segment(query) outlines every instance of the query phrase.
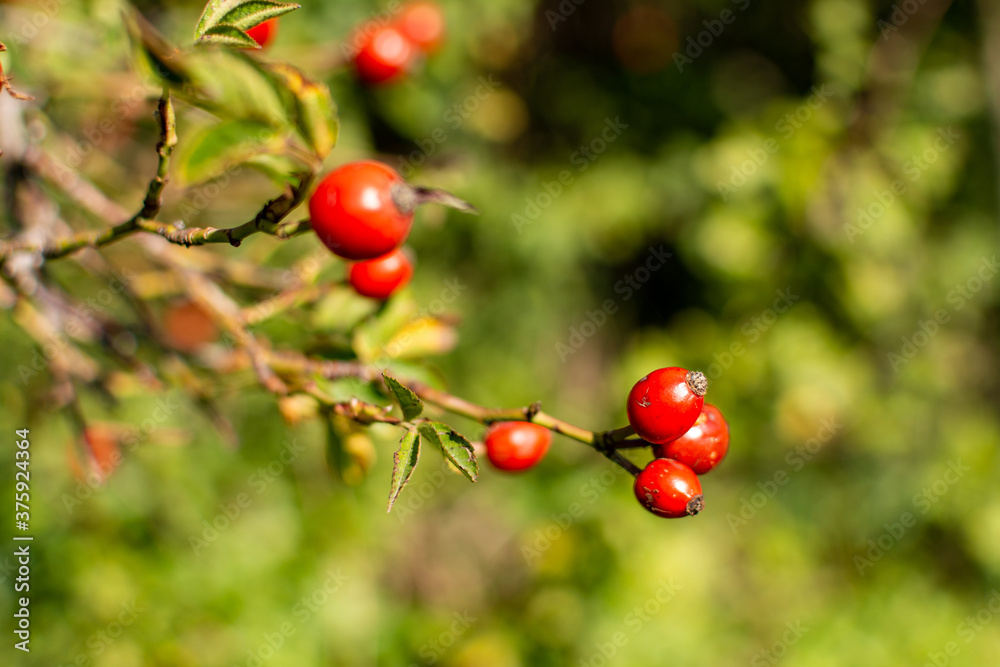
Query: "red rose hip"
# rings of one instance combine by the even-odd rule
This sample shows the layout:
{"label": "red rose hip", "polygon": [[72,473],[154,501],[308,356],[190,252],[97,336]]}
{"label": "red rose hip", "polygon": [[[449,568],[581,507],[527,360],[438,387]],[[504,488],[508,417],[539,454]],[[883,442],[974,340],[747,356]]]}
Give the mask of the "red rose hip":
{"label": "red rose hip", "polygon": [[696,515],[704,508],[704,504],[701,486],[697,476],[688,466],[670,459],[657,458],[650,462],[636,477],[634,485],[634,492],[640,503],[652,513],[665,518],[677,518]]}
{"label": "red rose hip", "polygon": [[445,17],[439,5],[434,2],[418,1],[405,4],[397,23],[400,31],[418,48],[427,54],[437,50],[443,44],[445,29]]}
{"label": "red rose hip", "polygon": [[688,431],[695,422],[702,409],[708,381],[703,374],[676,367],[655,370],[637,382],[630,391],[627,401],[627,413],[630,425],[638,436],[652,444],[660,444],[676,439]]}
{"label": "red rose hip", "polygon": [[373,161],[361,161],[342,166],[328,173],[315,189],[309,201],[309,209],[312,227],[319,238],[334,254],[347,259],[364,260],[380,257],[395,249],[405,241],[412,226],[415,198],[412,191],[395,171],[387,165]]}
{"label": "red rose hip", "polygon": [[491,427],[485,438],[488,459],[496,468],[506,471],[520,471],[532,467],[542,459],[548,450],[552,439],[551,431],[541,426],[528,422],[502,422]]}
{"label": "red rose hip", "polygon": [[406,253],[401,249],[397,249],[381,257],[356,263],[351,266],[348,277],[350,283],[358,294],[375,299],[387,299],[409,282],[413,274],[413,265]]}
{"label": "red rose hip", "polygon": [[364,82],[370,84],[383,84],[399,78],[410,68],[416,54],[414,45],[400,29],[390,25],[376,28],[364,40],[354,58],[354,64],[358,77]]}
{"label": "red rose hip", "polygon": [[713,405],[705,404],[694,425],[680,437],[667,443],[654,445],[652,449],[654,456],[676,460],[688,466],[698,475],[703,475],[718,465],[727,454],[729,442],[729,428],[720,411]]}
{"label": "red rose hip", "polygon": [[261,48],[266,48],[275,38],[278,29],[277,18],[272,18],[257,25],[246,31],[249,36],[260,45]]}

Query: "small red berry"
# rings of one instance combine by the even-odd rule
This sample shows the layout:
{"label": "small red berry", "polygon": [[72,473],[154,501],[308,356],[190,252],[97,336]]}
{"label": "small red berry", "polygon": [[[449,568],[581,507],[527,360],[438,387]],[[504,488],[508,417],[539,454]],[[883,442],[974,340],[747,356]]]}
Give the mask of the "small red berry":
{"label": "small red berry", "polygon": [[350,284],[360,295],[375,299],[386,299],[409,282],[413,274],[413,265],[408,256],[399,248],[381,257],[356,263],[351,266],[348,276]]}
{"label": "small red berry", "polygon": [[729,428],[720,411],[713,405],[705,404],[694,425],[684,434],[675,440],[662,444],[655,444],[652,449],[654,456],[676,460],[688,466],[698,475],[703,475],[718,465],[727,454],[729,442]]}
{"label": "small red berry", "polygon": [[253,27],[246,31],[249,36],[261,46],[261,48],[266,48],[274,39],[277,33],[278,27],[277,18],[272,18],[261,23]]}
{"label": "small red berry", "polygon": [[704,507],[701,485],[695,473],[687,466],[682,463],[669,459],[657,458],[650,462],[636,477],[634,487],[635,494],[640,503],[649,511],[661,517],[676,518],[698,514]]}
{"label": "small red berry", "polygon": [[444,40],[445,28],[445,18],[440,6],[436,2],[422,1],[407,3],[403,8],[397,23],[399,30],[418,48],[426,53],[431,53],[439,49]]}
{"label": "small red berry", "polygon": [[627,413],[630,424],[637,435],[648,442],[660,444],[676,439],[688,431],[695,422],[702,409],[708,381],[701,372],[690,372],[682,368],[670,367],[654,371],[637,382],[630,391],[627,401]]}
{"label": "small red berry", "polygon": [[363,161],[342,166],[327,174],[314,191],[309,201],[309,209],[312,227],[321,241],[335,254],[346,259],[359,260],[375,259],[391,252],[404,242],[411,229],[415,204],[413,192],[393,169],[379,162]]}
{"label": "small red berry", "polygon": [[360,79],[368,84],[383,84],[401,76],[410,68],[415,56],[414,44],[397,28],[391,25],[379,27],[367,35],[354,58],[355,69]]}
{"label": "small red berry", "polygon": [[490,428],[485,438],[485,444],[489,460],[496,468],[506,471],[520,471],[532,467],[542,459],[548,450],[552,439],[551,431],[539,425],[528,422],[502,422]]}

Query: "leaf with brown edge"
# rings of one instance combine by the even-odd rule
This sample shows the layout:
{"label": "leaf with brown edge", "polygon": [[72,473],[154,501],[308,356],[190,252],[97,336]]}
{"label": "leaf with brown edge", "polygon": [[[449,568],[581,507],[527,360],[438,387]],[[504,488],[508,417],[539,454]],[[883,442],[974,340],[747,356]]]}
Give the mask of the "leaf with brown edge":
{"label": "leaf with brown edge", "polygon": [[339,123],[336,106],[326,85],[309,79],[299,70],[293,66],[283,63],[272,63],[267,66],[271,73],[291,95],[294,102],[294,115],[296,127],[311,149],[320,160],[328,156],[337,142],[339,130]]}
{"label": "leaf with brown edge", "polygon": [[400,406],[405,420],[410,421],[420,415],[423,411],[424,407],[422,402],[413,391],[403,385],[397,380],[389,375],[386,371],[382,373],[387,386]]}
{"label": "leaf with brown edge", "polygon": [[409,480],[419,460],[420,448],[420,439],[417,433],[413,431],[408,431],[401,440],[399,448],[393,457],[393,468],[387,512],[391,512],[393,506],[400,493]]}
{"label": "leaf with brown edge", "polygon": [[445,458],[453,464],[471,481],[475,482],[478,478],[479,470],[474,450],[470,442],[463,436],[447,425],[439,422],[424,422],[417,427],[421,437],[434,444],[441,452]]}

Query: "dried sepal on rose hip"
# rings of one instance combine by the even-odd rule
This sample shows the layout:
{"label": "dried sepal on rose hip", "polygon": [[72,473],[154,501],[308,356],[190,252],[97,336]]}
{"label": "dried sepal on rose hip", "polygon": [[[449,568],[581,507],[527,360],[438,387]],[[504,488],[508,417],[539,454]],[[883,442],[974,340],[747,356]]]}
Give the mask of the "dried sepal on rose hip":
{"label": "dried sepal on rose hip", "polygon": [[701,485],[693,470],[682,463],[670,459],[658,458],[650,462],[635,478],[634,491],[637,499],[648,511],[665,518],[677,518],[696,515],[705,508]]}
{"label": "dried sepal on rose hip", "polygon": [[627,401],[627,413],[630,425],[640,438],[654,444],[662,444],[680,437],[693,426],[702,409],[707,388],[707,379],[702,373],[677,367],[668,367],[653,371],[638,381],[630,391]]}
{"label": "dried sepal on rose hip", "polygon": [[720,410],[712,404],[705,404],[694,425],[679,438],[665,443],[653,445],[652,451],[655,457],[672,459],[688,465],[697,475],[703,475],[715,468],[727,454],[729,443],[729,427]]}
{"label": "dried sepal on rose hip", "polygon": [[392,167],[376,161],[366,160],[343,165],[328,173],[320,182],[312,194],[308,204],[312,228],[320,240],[334,254],[349,260],[368,260],[384,256],[399,247],[409,235],[417,206],[426,203],[437,203],[467,212],[476,212],[471,205],[443,191],[409,185]]}
{"label": "dried sepal on rose hip", "polygon": [[488,430],[484,442],[489,460],[496,468],[506,471],[521,471],[534,466],[545,456],[551,443],[552,433],[546,428],[530,422],[503,422],[493,426]]}

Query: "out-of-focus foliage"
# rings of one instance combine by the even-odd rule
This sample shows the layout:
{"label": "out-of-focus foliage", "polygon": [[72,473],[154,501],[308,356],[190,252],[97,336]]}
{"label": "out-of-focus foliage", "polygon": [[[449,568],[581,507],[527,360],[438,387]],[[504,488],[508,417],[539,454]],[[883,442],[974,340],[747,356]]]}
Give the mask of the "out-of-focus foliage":
{"label": "out-of-focus foliage", "polygon": [[[479,219],[422,209],[410,242],[419,259],[412,292],[421,314],[459,316],[457,346],[434,361],[453,394],[507,408],[542,400],[546,411],[594,430],[624,425],[624,396],[635,379],[666,364],[703,369],[711,380],[708,399],[727,415],[733,437],[728,460],[703,480],[707,509],[697,518],[665,522],[640,510],[626,476],[584,446],[560,438],[537,470],[510,477],[484,467],[474,486],[428,453],[388,516],[384,507],[399,430],[378,426],[339,435],[368,480],[349,487],[328,472],[322,419],[289,426],[274,398],[247,381],[220,398],[243,442],[234,452],[182,391],[151,394],[123,372],[114,410],[97,395],[83,395],[88,416],[128,427],[122,465],[99,487],[77,482],[67,456],[74,440],[68,422],[47,410],[46,372],[23,379],[16,369],[37,354],[33,343],[6,317],[0,318],[0,433],[31,427],[35,556],[32,586],[33,651],[15,664],[52,665],[660,665],[991,665],[1000,658],[1000,534],[998,365],[996,114],[988,104],[1000,64],[982,55],[1000,36],[972,3],[901,3],[822,0],[803,2],[464,2],[444,0],[450,38],[422,72],[393,87],[364,91],[337,62],[353,27],[381,8],[363,1],[311,2],[281,19],[281,32],[265,58],[290,63],[330,86],[342,125],[327,166],[378,155],[414,182],[446,188],[479,206]],[[118,1],[3,4],[4,67],[53,121],[31,123],[30,132],[128,208],[136,206],[155,163],[152,91],[132,69]],[[215,183],[167,188],[167,211],[193,225],[228,226],[251,217],[275,186],[248,168]],[[308,316],[294,311],[261,326],[278,345],[295,346],[320,332],[334,349],[369,306],[336,290]],[[316,254],[337,278],[341,267],[307,235],[284,243],[256,237],[216,255],[279,268]],[[146,0],[137,7],[172,40],[189,44],[201,3]],[[180,152],[182,156],[212,118],[181,108]],[[11,556],[0,556],[3,609],[13,608]],[[52,262],[52,277],[86,290],[88,275]],[[405,343],[441,349],[439,336],[418,327]],[[474,440],[483,429],[457,419],[448,421]],[[368,329],[365,340],[407,356]],[[125,244],[104,251],[121,261]],[[10,498],[12,473],[0,485]]]}

